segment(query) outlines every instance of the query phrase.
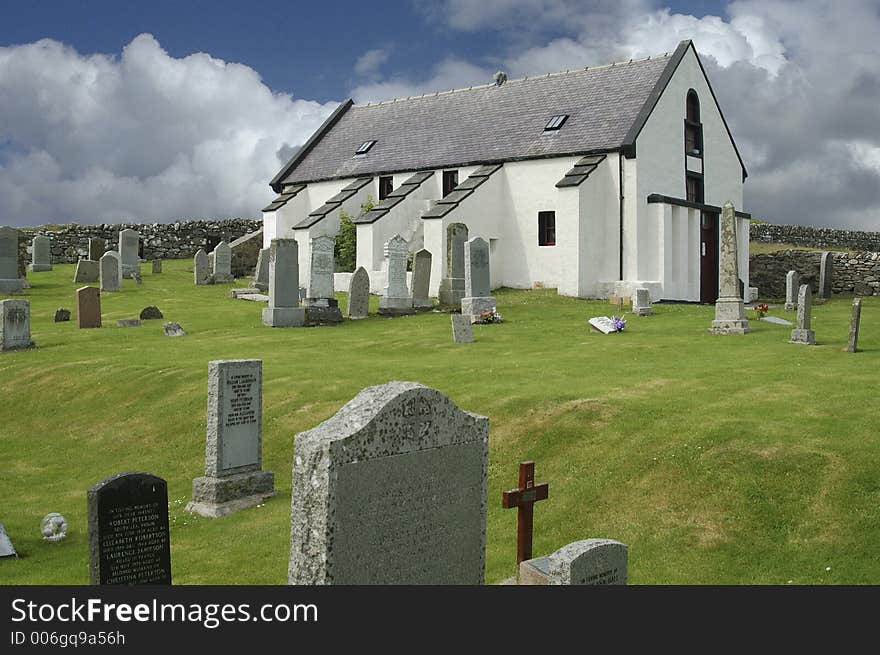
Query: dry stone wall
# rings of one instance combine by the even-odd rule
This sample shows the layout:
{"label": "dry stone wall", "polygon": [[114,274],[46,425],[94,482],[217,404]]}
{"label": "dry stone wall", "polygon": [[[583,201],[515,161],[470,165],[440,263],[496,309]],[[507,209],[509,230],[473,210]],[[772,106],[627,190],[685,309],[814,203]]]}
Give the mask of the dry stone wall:
{"label": "dry stone wall", "polygon": [[[809,284],[814,295],[819,293],[818,285],[820,264],[822,251],[785,250],[772,253],[750,255],[750,285],[758,287],[760,298],[782,298],[785,294],[785,278],[788,270],[796,270],[801,278],[801,284]],[[880,252],[834,252],[832,290],[834,294],[880,295]]]}
{"label": "dry stone wall", "polygon": [[847,250],[880,252],[880,232],[872,232],[788,225],[750,224],[750,240],[756,242],[789,244],[793,246],[820,248],[830,250]]}

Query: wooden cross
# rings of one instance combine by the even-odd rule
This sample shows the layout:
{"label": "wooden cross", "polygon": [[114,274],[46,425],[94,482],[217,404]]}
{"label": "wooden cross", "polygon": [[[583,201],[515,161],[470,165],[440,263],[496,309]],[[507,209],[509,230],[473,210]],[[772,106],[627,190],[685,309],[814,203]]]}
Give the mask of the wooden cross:
{"label": "wooden cross", "polygon": [[549,488],[548,483],[534,484],[534,473],[535,463],[531,461],[519,463],[519,487],[502,493],[502,508],[518,508],[517,541],[517,567],[521,562],[532,558],[533,509],[534,503],[548,498]]}

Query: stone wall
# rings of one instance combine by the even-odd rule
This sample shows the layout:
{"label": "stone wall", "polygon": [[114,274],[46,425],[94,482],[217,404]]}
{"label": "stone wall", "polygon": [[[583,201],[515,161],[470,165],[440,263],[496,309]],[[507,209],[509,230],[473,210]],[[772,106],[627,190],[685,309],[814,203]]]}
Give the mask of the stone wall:
{"label": "stone wall", "polygon": [[[223,239],[230,243],[246,234],[262,229],[262,220],[233,218],[218,221],[198,220],[173,223],[82,225],[75,224],[50,227],[26,227],[18,228],[22,234],[20,248],[29,247],[34,236],[44,234],[51,238],[51,263],[75,263],[81,258],[87,256],[88,238],[105,238],[107,250],[118,248],[118,233],[125,228],[135,229],[141,236],[141,259],[172,259],[192,257],[200,247],[209,253]],[[30,255],[26,254],[26,261],[30,263]]]}
{"label": "stone wall", "polygon": [[871,232],[786,225],[756,224],[752,223],[750,227],[750,240],[756,242],[789,244],[795,246],[819,248],[830,250],[844,249],[849,250],[879,252],[880,248],[880,232]]}
{"label": "stone wall", "polygon": [[[801,277],[802,284],[810,283],[814,295],[818,294],[819,269],[822,252],[818,251],[785,250],[772,253],[750,255],[750,285],[757,287],[761,298],[783,298],[785,294],[785,278],[788,270],[796,270]],[[880,295],[880,252],[834,252],[832,290],[834,294]]]}

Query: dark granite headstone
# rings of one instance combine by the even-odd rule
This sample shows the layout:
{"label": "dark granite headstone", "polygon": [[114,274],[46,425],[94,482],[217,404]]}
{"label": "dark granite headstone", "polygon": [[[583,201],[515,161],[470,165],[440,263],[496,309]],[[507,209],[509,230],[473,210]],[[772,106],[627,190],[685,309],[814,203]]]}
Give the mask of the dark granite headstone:
{"label": "dark granite headstone", "polygon": [[171,585],[171,573],[167,485],[166,480],[143,472],[128,472],[109,477],[90,488],[87,495],[88,509],[90,583],[94,585]]}

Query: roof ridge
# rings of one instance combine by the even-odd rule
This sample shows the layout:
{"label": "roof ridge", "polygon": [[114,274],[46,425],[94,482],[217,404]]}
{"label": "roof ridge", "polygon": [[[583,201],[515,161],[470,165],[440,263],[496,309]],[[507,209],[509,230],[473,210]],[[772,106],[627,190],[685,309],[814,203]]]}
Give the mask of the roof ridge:
{"label": "roof ridge", "polygon": [[[660,59],[669,57],[672,53],[666,51],[665,53],[636,59],[632,58],[628,60],[614,62],[606,64],[546,73],[507,80],[503,83],[502,87],[512,83],[519,83],[530,80],[549,78],[569,74],[586,72]],[[401,102],[470,91],[476,89],[489,88],[497,86],[494,82],[451,89],[444,91],[438,91],[404,97],[393,98],[376,102],[355,103],[352,108],[374,107]]]}

